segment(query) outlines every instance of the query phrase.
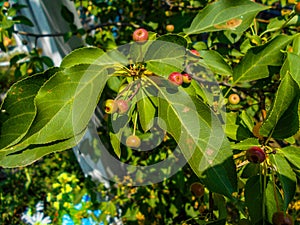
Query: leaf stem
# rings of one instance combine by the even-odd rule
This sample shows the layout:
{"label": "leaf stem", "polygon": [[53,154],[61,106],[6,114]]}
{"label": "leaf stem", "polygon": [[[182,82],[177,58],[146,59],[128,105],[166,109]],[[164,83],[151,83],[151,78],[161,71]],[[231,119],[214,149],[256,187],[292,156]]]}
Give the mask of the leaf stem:
{"label": "leaf stem", "polygon": [[134,137],[136,133],[137,121],[138,114],[136,111],[134,122],[133,135]]}
{"label": "leaf stem", "polygon": [[275,179],[274,170],[272,170],[272,176],[273,182],[274,196],[276,204],[277,211],[279,212],[280,210],[278,197],[276,191],[276,186]]}
{"label": "leaf stem", "polygon": [[262,213],[263,221],[263,225],[265,225],[265,209],[266,197],[266,193],[267,177],[267,165],[265,161],[263,164],[263,182],[262,193],[263,197],[262,202]]}

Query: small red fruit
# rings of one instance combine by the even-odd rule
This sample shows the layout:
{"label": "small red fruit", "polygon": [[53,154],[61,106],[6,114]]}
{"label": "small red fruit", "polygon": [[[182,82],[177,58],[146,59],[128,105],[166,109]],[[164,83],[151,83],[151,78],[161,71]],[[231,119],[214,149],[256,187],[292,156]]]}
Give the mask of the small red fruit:
{"label": "small red fruit", "polygon": [[272,221],[273,225],[292,225],[294,224],[293,220],[291,216],[287,214],[285,216],[284,212],[280,211],[281,212],[275,212],[272,217]]}
{"label": "small red fruit", "polygon": [[200,53],[196,50],[192,49],[194,50],[190,50],[191,53],[199,57],[200,57]]}
{"label": "small red fruit", "polygon": [[123,114],[127,112],[129,108],[128,102],[124,100],[120,99],[121,100],[117,100],[118,112],[121,114]]}
{"label": "small red fruit", "polygon": [[118,109],[118,105],[117,105],[116,101],[115,101],[112,99],[108,99],[107,101],[106,99],[105,106],[105,112],[109,114],[115,113]]}
{"label": "small red fruit", "polygon": [[265,152],[259,147],[257,146],[253,146],[249,148],[246,152],[246,158],[247,158],[249,162],[255,163],[259,164],[257,163],[262,163],[266,158]]}
{"label": "small red fruit", "polygon": [[142,43],[148,40],[148,32],[147,30],[143,28],[138,28],[140,29],[135,30],[133,34],[133,39],[135,42],[139,42]]}
{"label": "small red fruit", "polygon": [[141,145],[141,141],[139,137],[135,135],[130,135],[126,140],[126,145],[129,147],[133,148],[137,148]]}
{"label": "small red fruit", "polygon": [[240,98],[238,94],[231,94],[228,98],[229,103],[233,105],[235,105],[239,103],[240,102]]}
{"label": "small red fruit", "polygon": [[185,73],[183,74],[182,75],[183,83],[187,84],[191,83],[192,79],[192,78],[189,74]]}
{"label": "small red fruit", "polygon": [[298,2],[295,6],[295,8],[294,9],[296,14],[299,15],[300,15],[300,2]]}
{"label": "small red fruit", "polygon": [[172,72],[169,76],[168,78],[169,80],[170,81],[176,85],[181,85],[183,82],[183,78],[181,73],[177,72]]}
{"label": "small red fruit", "polygon": [[191,183],[190,189],[195,196],[198,197],[202,197],[204,194],[204,187],[201,183],[197,182],[196,182],[192,184]]}
{"label": "small red fruit", "polygon": [[174,25],[173,24],[169,24],[166,26],[166,30],[169,32],[173,32],[174,30]]}

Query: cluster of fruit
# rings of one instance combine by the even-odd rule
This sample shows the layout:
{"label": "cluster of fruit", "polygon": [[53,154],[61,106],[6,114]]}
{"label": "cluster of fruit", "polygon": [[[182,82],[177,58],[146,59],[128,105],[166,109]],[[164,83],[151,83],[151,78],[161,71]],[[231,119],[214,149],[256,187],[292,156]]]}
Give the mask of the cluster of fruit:
{"label": "cluster of fruit", "polygon": [[117,100],[109,99],[105,101],[105,112],[108,114],[112,114],[116,112],[120,113],[118,114],[123,114],[127,112],[129,108],[128,101],[121,99]]}
{"label": "cluster of fruit", "polygon": [[173,72],[169,75],[168,79],[169,81],[178,86],[181,85],[186,84],[190,84],[192,80],[192,79],[191,75],[187,74],[188,73]]}

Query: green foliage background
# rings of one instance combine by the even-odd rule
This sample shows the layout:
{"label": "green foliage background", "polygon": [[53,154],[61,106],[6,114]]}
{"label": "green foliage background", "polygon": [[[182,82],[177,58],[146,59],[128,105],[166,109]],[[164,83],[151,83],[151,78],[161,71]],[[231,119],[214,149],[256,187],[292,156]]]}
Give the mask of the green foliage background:
{"label": "green foliage background", "polygon": [[[74,24],[74,16],[62,5],[61,12],[71,29],[62,35],[67,42],[73,35],[81,36],[85,42],[99,48],[83,48],[73,52],[65,58],[59,68],[44,69],[53,65],[50,58],[41,55],[36,45],[29,54],[20,54],[10,58],[10,67],[2,73],[1,91],[9,93],[1,107],[9,116],[1,114],[0,165],[4,167],[19,167],[14,169],[1,169],[1,218],[4,223],[20,224],[20,215],[29,207],[33,207],[39,199],[46,202],[45,213],[51,216],[54,224],[62,221],[54,219],[66,213],[72,214],[66,203],[71,199],[62,199],[60,210],[55,207],[58,192],[53,186],[62,173],[74,174],[78,179],[79,190],[69,193],[74,204],[78,202],[83,194],[88,193],[93,197],[89,209],[102,209],[102,220],[106,215],[119,216],[127,224],[271,224],[273,212],[280,210],[286,211],[293,216],[295,223],[299,223],[299,153],[299,98],[300,78],[298,66],[300,61],[299,15],[294,14],[292,1],[261,1],[259,5],[249,0],[232,1],[228,0],[212,1],[74,1],[83,24],[92,17],[96,26],[89,29],[78,29]],[[130,42],[132,33],[138,27],[143,27],[150,31],[150,38],[153,42],[144,56],[149,71],[163,77],[175,70],[183,70],[175,67],[186,55],[178,48],[168,60],[168,52],[161,51],[155,44],[158,40],[169,41],[165,49],[174,49],[177,44],[185,48],[199,50],[201,58],[199,63],[212,71],[220,86],[225,99],[226,115],[225,137],[213,167],[204,171],[198,169],[198,164],[204,153],[201,143],[197,141],[198,135],[190,134],[198,150],[185,167],[169,179],[157,184],[141,187],[133,187],[120,183],[107,190],[103,185],[96,185],[83,175],[71,151],[47,154],[71,148],[80,137],[95,107],[84,107],[77,99],[89,99],[84,104],[95,106],[101,93],[100,102],[117,96],[121,83],[132,83],[134,79],[128,78],[111,79],[108,68],[122,76],[127,76],[122,67],[128,64],[126,56],[111,49]],[[180,107],[181,101],[186,103],[186,93],[200,100],[196,111],[204,112],[196,116],[207,123],[207,105],[211,107],[216,103],[210,95],[205,95],[194,81],[189,89],[179,88],[176,98],[168,93],[163,85],[156,87],[166,102],[158,100],[158,114],[167,121],[175,115],[175,119],[167,123],[169,138],[151,154],[139,154],[119,144],[117,135],[104,129],[99,131],[112,145],[111,151],[124,162],[129,161],[146,165],[167,158],[179,137],[174,128],[189,122],[181,115],[177,115],[176,107]],[[13,24],[20,23],[34,26],[27,18],[17,16],[16,11],[24,6],[16,5],[9,9],[1,8],[1,49],[6,52],[13,43],[5,45],[3,40],[12,38]],[[263,146],[268,155],[267,161],[260,165],[246,164],[245,151],[252,145]],[[142,107],[137,105],[139,109],[140,126],[139,135],[147,132],[150,118]],[[203,196],[198,197],[189,189],[193,182],[201,182],[206,187]],[[72,117],[66,117],[71,106],[75,115],[83,115],[81,123],[73,124]],[[227,97],[233,93],[239,94],[241,100],[236,106],[227,102]],[[88,80],[84,87],[80,82],[87,71],[99,79]],[[46,111],[49,101],[60,98],[58,104]],[[172,23],[176,29],[171,33],[167,32],[165,26]],[[56,130],[56,124],[67,121],[58,134]],[[156,85],[150,76],[142,81]],[[153,52],[158,53],[156,60],[149,57]],[[56,121],[51,120],[57,112],[61,113]],[[147,102],[141,102],[151,110],[153,106]],[[103,198],[109,195],[109,201],[96,201]],[[71,87],[65,77],[73,78]],[[131,52],[138,52],[137,48],[132,44]],[[117,206],[123,210],[121,214],[117,214]],[[135,114],[130,110],[128,116],[133,118]],[[9,107],[17,101],[18,107]],[[99,56],[103,61],[94,62]],[[82,88],[79,96],[76,88]],[[196,60],[193,55],[187,60]],[[217,138],[220,131],[214,130]],[[78,63],[78,56],[84,58]],[[31,165],[30,164],[43,156],[40,160]],[[28,85],[31,89],[22,89]],[[259,124],[259,131],[254,131]],[[124,178],[127,184],[131,181]],[[207,130],[213,129],[208,125]]]}

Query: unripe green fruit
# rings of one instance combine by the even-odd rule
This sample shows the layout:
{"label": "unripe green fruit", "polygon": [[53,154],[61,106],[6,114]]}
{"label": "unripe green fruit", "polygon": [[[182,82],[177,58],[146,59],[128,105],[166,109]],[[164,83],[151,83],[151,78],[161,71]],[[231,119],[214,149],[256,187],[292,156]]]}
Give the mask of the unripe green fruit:
{"label": "unripe green fruit", "polygon": [[148,40],[148,32],[147,30],[143,28],[138,28],[140,29],[135,30],[133,34],[133,40],[136,42],[142,43]]}
{"label": "unripe green fruit", "polygon": [[170,81],[176,85],[181,85],[183,82],[183,78],[181,73],[177,72],[173,72],[169,75],[168,80]]}
{"label": "unripe green fruit", "polygon": [[240,98],[238,94],[231,94],[228,98],[229,103],[233,105],[235,105],[239,103],[240,102]]}
{"label": "unripe green fruit", "polygon": [[183,74],[182,75],[183,83],[187,84],[191,83],[192,79],[192,78],[189,74],[185,73]]}
{"label": "unripe green fruit", "polygon": [[121,114],[123,114],[127,112],[129,108],[128,102],[124,100],[120,99],[121,100],[117,100],[118,112]]}
{"label": "unripe green fruit", "polygon": [[139,137],[135,135],[130,135],[126,140],[126,146],[133,148],[137,148],[141,145],[141,141]]}
{"label": "unripe green fruit", "polygon": [[118,105],[117,105],[116,101],[115,101],[112,99],[108,99],[107,101],[106,99],[105,106],[105,112],[109,114],[115,113],[118,109]]}
{"label": "unripe green fruit", "polygon": [[291,216],[287,214],[285,216],[284,212],[280,211],[281,212],[275,212],[272,217],[272,221],[273,225],[292,225],[294,224],[293,220]]}
{"label": "unripe green fruit", "polygon": [[191,183],[190,189],[195,196],[197,197],[201,197],[203,196],[205,191],[204,192],[204,187],[201,183],[197,182],[196,182],[192,184]]}
{"label": "unripe green fruit", "polygon": [[256,146],[253,146],[249,148],[246,152],[246,158],[247,158],[249,162],[256,163],[263,163],[261,162],[265,161],[266,157],[265,153],[261,148]]}
{"label": "unripe green fruit", "polygon": [[300,15],[300,2],[298,2],[295,6],[295,8],[294,9],[296,14],[299,15]]}

